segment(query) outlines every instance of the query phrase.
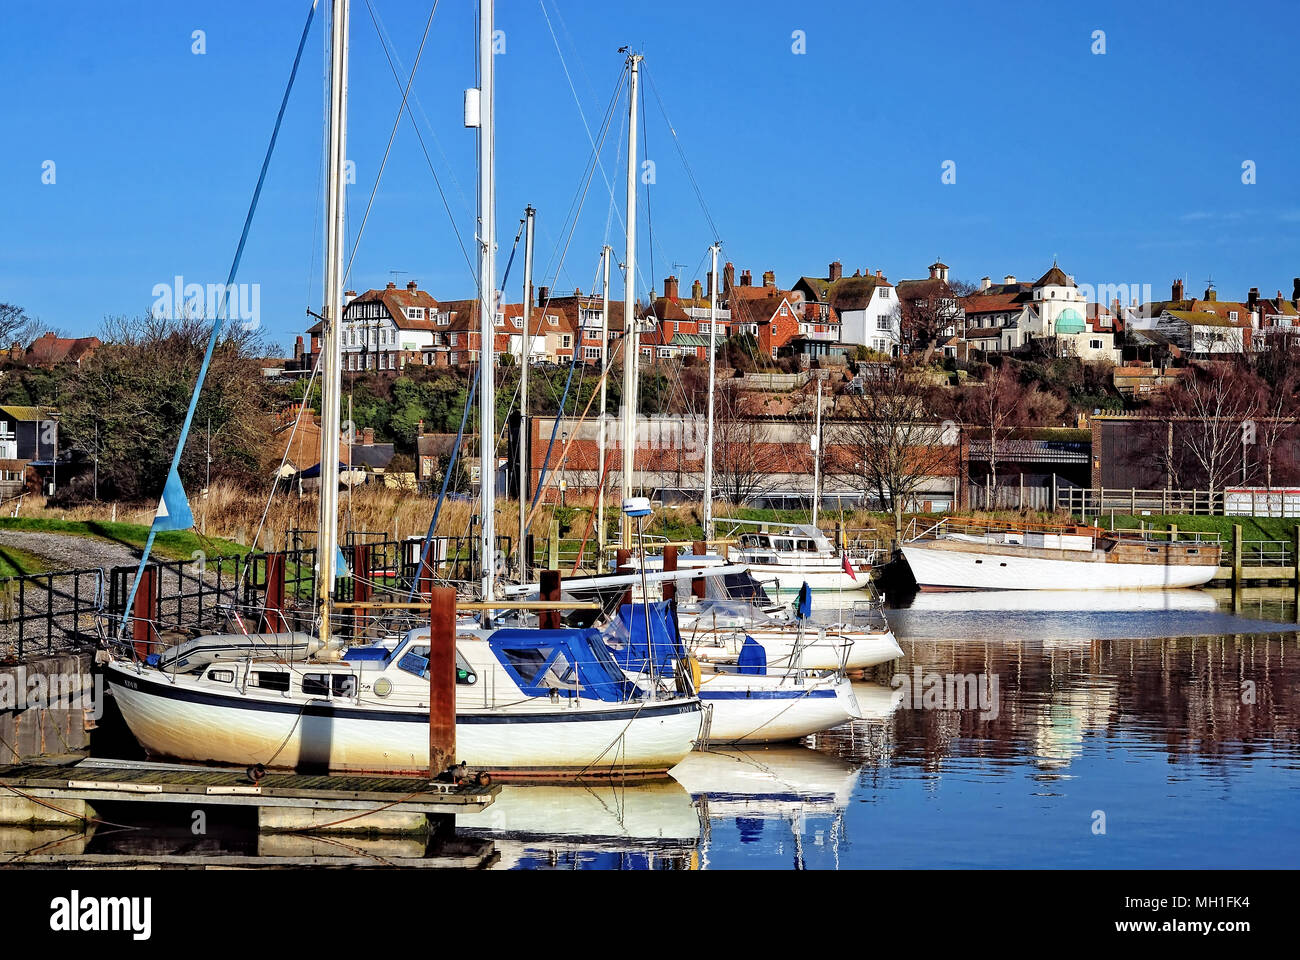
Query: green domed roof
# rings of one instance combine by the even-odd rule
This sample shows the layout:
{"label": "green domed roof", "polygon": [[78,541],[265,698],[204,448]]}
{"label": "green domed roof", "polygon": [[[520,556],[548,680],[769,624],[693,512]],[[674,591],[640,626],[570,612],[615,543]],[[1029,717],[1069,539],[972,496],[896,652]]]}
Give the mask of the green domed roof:
{"label": "green domed roof", "polygon": [[1077,311],[1068,308],[1061,313],[1056,322],[1056,334],[1079,334],[1084,332],[1086,327],[1084,320]]}

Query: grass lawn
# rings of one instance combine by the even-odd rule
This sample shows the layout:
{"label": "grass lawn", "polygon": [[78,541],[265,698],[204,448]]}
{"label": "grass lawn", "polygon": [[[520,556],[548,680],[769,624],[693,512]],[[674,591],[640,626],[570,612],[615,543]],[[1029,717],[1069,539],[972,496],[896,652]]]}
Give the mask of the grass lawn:
{"label": "grass lawn", "polygon": [[6,578],[23,575],[43,572],[47,569],[43,559],[27,551],[17,547],[0,545],[0,578]]}

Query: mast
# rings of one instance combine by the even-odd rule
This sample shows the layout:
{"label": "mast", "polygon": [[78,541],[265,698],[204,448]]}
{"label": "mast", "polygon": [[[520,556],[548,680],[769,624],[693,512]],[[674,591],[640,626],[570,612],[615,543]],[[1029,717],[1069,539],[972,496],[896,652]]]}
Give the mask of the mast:
{"label": "mast", "polygon": [[812,508],[812,526],[817,526],[818,505],[820,482],[820,450],[821,428],[821,390],[822,384],[819,376],[817,386],[815,429],[810,442],[814,460],[814,470]]}
{"label": "mast", "polygon": [[599,554],[603,558],[606,539],[604,508],[604,473],[607,456],[607,427],[606,414],[607,406],[609,319],[609,296],[611,247],[607,244],[602,247],[602,267],[603,277],[601,342],[600,357],[602,377],[600,383],[600,420],[598,440],[599,448],[597,481],[598,485],[597,500],[597,538]]}
{"label": "mast", "polygon": [[348,33],[350,0],[333,0],[332,13],[329,135],[328,140],[327,237],[324,285],[321,375],[322,388],[320,494],[317,557],[317,587],[320,641],[330,640],[332,597],[336,575],[338,506],[341,382],[341,337],[344,233],[345,219],[344,168],[347,157],[346,138],[348,68]]}
{"label": "mast", "polygon": [[[637,115],[640,54],[629,54],[627,61],[630,69],[628,159],[626,193],[627,200],[625,261],[623,386],[622,411],[622,500],[632,497],[635,454],[639,352],[638,324],[635,316],[637,189]],[[633,546],[633,527],[625,515],[621,513],[621,545],[627,550]]]}
{"label": "mast", "polygon": [[709,346],[709,375],[708,379],[706,440],[704,460],[704,481],[703,502],[704,514],[704,536],[706,541],[714,539],[713,505],[713,489],[714,403],[716,376],[716,339],[718,264],[719,246],[716,242],[710,247],[711,257],[710,303],[709,308],[710,323]]}
{"label": "mast", "polygon": [[526,209],[523,309],[523,327],[524,333],[521,352],[520,409],[518,448],[519,525],[517,551],[520,583],[524,585],[528,580],[525,562],[524,544],[527,526],[529,475],[529,446],[531,438],[528,421],[528,377],[531,355],[532,335],[529,330],[533,300],[533,265],[535,209],[529,204]]}
{"label": "mast", "polygon": [[[495,548],[495,476],[496,472],[494,363],[495,261],[494,66],[493,40],[494,26],[494,0],[479,0],[479,87],[477,92],[478,158],[478,203],[480,356],[479,424],[480,442],[480,533],[481,591],[484,601],[493,599]],[[492,617],[490,610],[483,615],[483,626],[490,625]]]}

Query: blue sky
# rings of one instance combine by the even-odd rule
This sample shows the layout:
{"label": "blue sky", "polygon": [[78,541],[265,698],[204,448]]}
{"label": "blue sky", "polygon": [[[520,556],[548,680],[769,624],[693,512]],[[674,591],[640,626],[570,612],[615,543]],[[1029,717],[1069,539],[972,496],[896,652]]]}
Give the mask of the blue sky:
{"label": "blue sky", "polygon": [[[657,180],[649,190],[653,244],[641,213],[642,289],[670,274],[703,281],[712,233],[677,154],[656,89],[736,270],[774,270],[783,286],[836,260],[899,280],[919,276],[940,256],[960,279],[1039,276],[1055,256],[1081,283],[1150,285],[1159,298],[1178,275],[1198,294],[1212,276],[1223,297],[1290,289],[1300,270],[1300,187],[1293,49],[1300,13],[1292,3],[864,3],[499,0],[497,17],[507,50],[498,60],[499,268],[503,270],[524,204],[538,207],[538,285],[551,282],[591,148],[564,67],[594,131],[622,70],[624,43],[646,54],[646,146]],[[0,16],[0,66],[7,145],[0,153],[0,300],[21,304],[47,327],[77,334],[94,333],[105,315],[140,315],[151,307],[155,284],[224,280],[307,10],[308,0],[136,0],[126,4],[55,0],[39,4],[6,3]],[[239,278],[259,285],[261,321],[272,340],[287,347],[320,300],[319,188],[324,18],[317,17]],[[441,300],[472,296],[473,281],[411,125],[402,121],[348,284],[358,290],[413,278]],[[466,245],[473,237],[474,136],[462,126],[462,91],[475,77],[473,0],[441,0],[414,85],[421,130]],[[353,0],[350,151],[358,172],[348,200],[353,235],[369,196],[401,98],[363,0]],[[610,192],[597,172],[555,287],[591,289],[610,218]],[[409,71],[430,9],[423,0],[370,0]],[[603,154],[604,169],[621,200],[620,115]],[[205,31],[206,54],[192,54],[194,30]],[[1105,30],[1105,55],[1092,54],[1095,30]],[[1256,184],[1242,184],[1244,161],[1254,161]],[[56,182],[42,184],[43,163],[53,160]],[[956,184],[940,182],[948,160],[955,162]],[[804,31],[806,53],[793,53],[794,31]],[[617,215],[609,235],[622,247]],[[508,287],[517,301],[518,264]]]}

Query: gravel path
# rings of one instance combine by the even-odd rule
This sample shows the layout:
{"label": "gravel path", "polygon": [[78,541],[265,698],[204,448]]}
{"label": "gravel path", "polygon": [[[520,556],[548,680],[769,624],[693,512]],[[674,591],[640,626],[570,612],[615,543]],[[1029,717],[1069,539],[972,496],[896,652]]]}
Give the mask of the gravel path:
{"label": "gravel path", "polygon": [[110,541],[67,534],[2,530],[0,534],[0,546],[11,546],[25,550],[46,560],[49,572],[96,567],[108,568],[138,563],[139,553],[135,549]]}

